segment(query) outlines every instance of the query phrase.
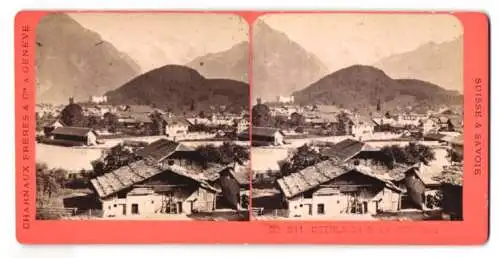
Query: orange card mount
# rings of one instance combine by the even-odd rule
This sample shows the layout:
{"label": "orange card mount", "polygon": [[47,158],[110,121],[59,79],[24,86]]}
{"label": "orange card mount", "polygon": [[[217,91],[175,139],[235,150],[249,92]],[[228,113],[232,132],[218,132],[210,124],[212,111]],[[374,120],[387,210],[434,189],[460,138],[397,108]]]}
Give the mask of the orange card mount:
{"label": "orange card mount", "polygon": [[145,12],[103,11],[21,11],[15,18],[16,235],[22,244],[99,243],[143,244],[147,243],[308,244],[396,244],[477,245],[487,242],[489,230],[489,23],[486,14],[469,12],[346,12],[158,11]]}

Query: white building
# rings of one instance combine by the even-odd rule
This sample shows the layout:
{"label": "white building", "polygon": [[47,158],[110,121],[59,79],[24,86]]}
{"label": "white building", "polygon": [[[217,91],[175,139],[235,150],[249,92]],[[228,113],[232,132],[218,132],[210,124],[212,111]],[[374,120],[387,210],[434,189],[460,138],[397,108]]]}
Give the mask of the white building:
{"label": "white building", "polygon": [[286,96],[277,96],[277,102],[280,103],[293,103],[294,101],[294,96],[284,97]]}
{"label": "white building", "polygon": [[92,103],[99,104],[106,103],[107,101],[107,96],[91,96],[90,98],[90,102]]}
{"label": "white building", "polygon": [[288,217],[334,217],[344,215],[374,215],[380,212],[387,211],[398,211],[401,206],[401,196],[402,190],[395,185],[389,180],[380,177],[362,169],[342,167],[332,161],[327,160],[298,172],[282,178],[277,181],[280,189],[283,194],[285,206],[288,208]]}

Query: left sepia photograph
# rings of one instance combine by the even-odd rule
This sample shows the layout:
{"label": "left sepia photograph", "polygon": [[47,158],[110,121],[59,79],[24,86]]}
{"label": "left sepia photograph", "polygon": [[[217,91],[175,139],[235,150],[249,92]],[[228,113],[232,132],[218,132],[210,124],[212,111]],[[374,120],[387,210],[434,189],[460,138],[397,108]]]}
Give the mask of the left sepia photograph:
{"label": "left sepia photograph", "polygon": [[71,12],[48,14],[42,18],[36,30],[36,220],[176,220],[249,221],[249,140],[237,137],[249,129],[250,97],[248,79],[248,25],[242,17],[231,14],[191,13],[123,13]]}

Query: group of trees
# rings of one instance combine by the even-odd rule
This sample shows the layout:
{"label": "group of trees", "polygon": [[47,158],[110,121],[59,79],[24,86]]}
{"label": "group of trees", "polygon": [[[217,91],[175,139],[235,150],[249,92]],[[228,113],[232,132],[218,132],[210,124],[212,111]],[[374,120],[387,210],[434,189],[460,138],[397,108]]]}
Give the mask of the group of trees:
{"label": "group of trees", "polygon": [[209,145],[203,145],[196,148],[196,150],[199,156],[198,162],[202,167],[206,167],[210,163],[229,164],[236,161],[245,161],[249,159],[249,150],[247,147],[241,146],[231,142],[224,142],[221,146]]}
{"label": "group of trees", "polygon": [[318,163],[324,160],[328,159],[328,157],[324,156],[318,151],[311,146],[306,144],[298,148],[289,159],[286,159],[279,162],[281,176],[286,176]]}
{"label": "group of trees", "polygon": [[383,147],[380,151],[381,154],[379,158],[381,162],[389,168],[392,169],[396,163],[411,165],[421,162],[427,165],[431,161],[435,159],[435,155],[431,148],[428,146],[412,142],[407,145],[403,147],[398,145],[394,145]]}
{"label": "group of trees", "polygon": [[107,172],[109,172],[131,163],[139,160],[141,158],[131,148],[120,145],[111,150],[101,158],[97,160],[91,162],[94,172],[94,176],[98,176],[102,175]]}
{"label": "group of trees", "polygon": [[67,182],[67,171],[60,169],[49,169],[45,163],[36,163],[36,180],[37,206],[42,207],[46,204],[47,199],[49,199],[55,194],[59,192],[61,188],[63,188]]}
{"label": "group of trees", "polygon": [[458,162],[456,163],[462,162],[464,157],[463,158],[463,153],[457,151],[452,149],[448,149],[447,158],[448,158],[453,162]]}
{"label": "group of trees", "polygon": [[[421,162],[426,164],[435,159],[435,155],[431,148],[427,146],[415,143],[411,143],[403,147],[398,145],[386,146],[380,150],[380,155],[372,157],[387,166],[387,168],[392,169],[396,163],[411,165]],[[281,176],[286,176],[318,163],[329,158],[320,153],[318,150],[309,145],[305,144],[297,149],[290,158],[283,160],[279,162]]]}

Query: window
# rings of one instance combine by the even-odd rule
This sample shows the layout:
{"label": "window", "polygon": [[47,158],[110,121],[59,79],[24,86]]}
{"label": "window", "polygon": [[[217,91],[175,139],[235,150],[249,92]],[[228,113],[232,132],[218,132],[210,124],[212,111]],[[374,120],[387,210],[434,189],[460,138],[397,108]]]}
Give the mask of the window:
{"label": "window", "polygon": [[134,214],[139,214],[139,209],[138,204],[132,204],[131,209],[131,213]]}
{"label": "window", "polygon": [[113,207],[116,208],[117,206],[117,204],[114,204]]}
{"label": "window", "polygon": [[324,204],[318,204],[317,207],[317,213],[320,214],[325,214],[325,209]]}
{"label": "window", "polygon": [[311,199],[313,194],[313,192],[311,191],[304,193],[304,199]]}
{"label": "window", "polygon": [[154,204],[154,200],[153,201],[152,199],[151,204]]}

